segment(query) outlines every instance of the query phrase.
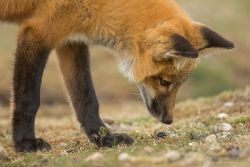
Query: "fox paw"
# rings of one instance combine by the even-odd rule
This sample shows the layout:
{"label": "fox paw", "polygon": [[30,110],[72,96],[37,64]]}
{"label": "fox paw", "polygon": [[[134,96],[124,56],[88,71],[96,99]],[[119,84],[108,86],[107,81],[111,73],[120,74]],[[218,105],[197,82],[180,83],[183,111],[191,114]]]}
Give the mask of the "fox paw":
{"label": "fox paw", "polygon": [[91,135],[91,141],[97,145],[99,147],[109,147],[109,148],[119,145],[123,144],[125,145],[129,145],[133,144],[134,140],[134,139],[129,136],[125,134],[119,134],[113,133],[115,134],[106,134],[105,136],[101,137],[98,135]]}
{"label": "fox paw", "polygon": [[39,138],[40,139],[24,139],[19,142],[17,142],[15,146],[15,150],[18,152],[32,152],[43,151],[47,151],[51,150],[51,146],[45,141],[44,140]]}

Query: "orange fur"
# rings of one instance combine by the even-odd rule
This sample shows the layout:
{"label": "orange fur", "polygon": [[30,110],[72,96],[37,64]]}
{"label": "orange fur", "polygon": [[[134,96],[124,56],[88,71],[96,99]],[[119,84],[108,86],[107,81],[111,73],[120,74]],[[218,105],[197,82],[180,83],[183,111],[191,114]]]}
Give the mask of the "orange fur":
{"label": "orange fur", "polygon": [[[179,34],[185,38],[198,50],[204,47],[207,42],[202,36],[200,31],[203,26],[193,22],[183,10],[178,6],[174,0],[135,0],[131,1],[123,0],[50,0],[0,0],[0,20],[5,21],[20,22],[21,32],[26,29],[30,29],[34,32],[36,37],[50,48],[56,48],[69,42],[76,42],[80,41],[89,44],[97,44],[109,47],[118,52],[121,60],[132,59],[133,63],[131,69],[132,81],[139,82],[150,76],[158,74],[162,71],[167,71],[170,73],[177,73],[181,70],[190,71],[196,64],[196,59],[188,60],[180,57],[175,59],[175,65],[166,61],[158,62],[153,61],[154,57],[160,56],[165,52],[169,50],[173,47],[173,43],[170,38],[174,34]],[[180,67],[178,68],[172,68],[173,65]],[[186,66],[184,62],[188,62],[189,66]],[[187,68],[187,70],[180,68]],[[177,64],[183,64],[182,66]]]}
{"label": "orange fur", "polygon": [[[126,0],[30,0],[0,0],[0,20],[7,21],[18,22],[21,28],[20,33],[30,29],[35,37],[48,48],[60,48],[68,43],[83,42],[88,45],[102,45],[110,48],[116,51],[124,66],[125,71],[131,80],[137,83],[144,83],[147,87],[151,89],[152,94],[161,94],[161,88],[158,82],[148,82],[152,76],[160,76],[170,81],[183,80],[189,75],[196,65],[196,59],[187,58],[179,53],[187,54],[196,58],[199,50],[203,49],[209,45],[209,47],[219,47],[232,48],[233,44],[207,29],[203,30],[204,26],[200,24],[193,22],[183,10],[178,6],[174,0],[134,0],[130,1]],[[180,85],[175,85],[174,89],[169,89],[172,95],[169,101],[169,106],[173,106],[176,91]],[[175,48],[176,43],[172,37],[177,34],[179,38],[186,46],[179,45],[181,52]],[[187,47],[192,50],[188,52]],[[218,38],[219,42],[215,42]]]}
{"label": "orange fur", "polygon": [[25,18],[30,16],[41,1],[44,1],[42,0],[4,0],[0,0],[0,21],[17,22],[22,22]]}

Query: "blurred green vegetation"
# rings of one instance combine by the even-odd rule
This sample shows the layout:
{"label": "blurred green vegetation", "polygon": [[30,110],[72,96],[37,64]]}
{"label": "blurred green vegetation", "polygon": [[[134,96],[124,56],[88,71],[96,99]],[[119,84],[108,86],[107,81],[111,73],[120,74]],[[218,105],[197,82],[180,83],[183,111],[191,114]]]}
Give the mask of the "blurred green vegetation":
{"label": "blurred green vegetation", "polygon": [[[250,0],[244,0],[238,1],[234,0],[177,0],[184,10],[195,20],[203,23],[220,33],[227,38],[233,41],[236,45],[236,50],[223,53],[216,53],[210,56],[201,57],[200,63],[187,82],[183,86],[179,92],[178,99],[181,100],[203,96],[211,96],[225,90],[246,87],[250,82],[250,61],[249,57],[250,49],[250,20]],[[116,61],[107,50],[94,48],[91,50],[92,56],[92,68],[94,81],[99,99],[104,102],[119,102],[125,99],[138,100],[136,87],[130,83],[118,73]],[[15,25],[0,24],[0,103],[7,103],[11,88],[11,84],[15,45],[16,43],[16,31],[17,29]],[[49,104],[62,103],[66,102],[63,89],[60,83],[61,78],[57,69],[56,60],[56,56],[52,54],[48,63],[43,81],[42,94],[42,102]]]}

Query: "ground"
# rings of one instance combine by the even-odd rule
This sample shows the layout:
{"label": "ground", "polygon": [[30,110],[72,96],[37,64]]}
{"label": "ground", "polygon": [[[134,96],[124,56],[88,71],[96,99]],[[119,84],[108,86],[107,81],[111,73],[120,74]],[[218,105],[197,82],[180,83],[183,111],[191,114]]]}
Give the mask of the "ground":
{"label": "ground", "polygon": [[[36,130],[37,136],[45,138],[53,147],[52,151],[33,154],[16,154],[13,149],[11,138],[11,113],[8,106],[11,92],[13,64],[16,41],[17,25],[0,24],[0,157],[0,167],[5,166],[96,166],[100,167],[135,166],[149,167],[154,166],[201,166],[208,167],[217,166],[221,167],[232,166],[242,167],[249,166],[250,160],[250,107],[250,87],[232,92],[225,92],[218,96],[181,102],[177,104],[174,124],[170,126],[160,124],[148,114],[136,92],[136,86],[130,83],[119,74],[115,60],[107,50],[96,48],[91,48],[92,62],[92,72],[97,94],[101,104],[101,114],[113,131],[120,132],[126,132],[135,138],[135,142],[131,147],[122,146],[110,149],[98,149],[88,141],[85,135],[81,132],[74,113],[67,104],[57,68],[55,54],[51,54],[43,79],[41,95],[42,106],[39,112]],[[178,101],[206,96],[213,96],[224,90],[243,88],[250,83],[250,68],[249,64],[250,40],[249,22],[250,12],[250,1],[222,0],[176,0],[194,20],[204,23],[235,43],[236,47],[234,51],[214,54],[211,56],[201,57],[200,64],[191,77],[181,88],[178,92]],[[164,138],[155,138],[159,132]]]}
{"label": "ground", "polygon": [[[130,102],[114,105],[102,104],[101,113],[107,125],[114,131],[125,132],[131,135],[135,139],[135,143],[131,146],[121,146],[108,149],[108,148],[99,149],[89,142],[85,135],[81,131],[73,113],[68,106],[64,105],[56,106],[42,106],[37,119],[37,136],[45,138],[53,147],[52,151],[48,152],[29,153],[19,154],[15,153],[12,146],[11,137],[11,112],[0,112],[0,166],[69,166],[96,166],[100,167],[105,166],[109,167],[124,166],[140,166],[144,167],[149,166],[184,166],[188,165],[197,166],[216,166],[223,167],[229,166],[248,167],[250,160],[250,86],[244,90],[240,90],[232,92],[225,92],[215,97],[197,99],[184,102],[177,104],[175,115],[175,123],[169,126],[159,123],[153,118],[147,114],[143,104],[139,103]],[[1,108],[1,110],[8,110],[8,108]]]}

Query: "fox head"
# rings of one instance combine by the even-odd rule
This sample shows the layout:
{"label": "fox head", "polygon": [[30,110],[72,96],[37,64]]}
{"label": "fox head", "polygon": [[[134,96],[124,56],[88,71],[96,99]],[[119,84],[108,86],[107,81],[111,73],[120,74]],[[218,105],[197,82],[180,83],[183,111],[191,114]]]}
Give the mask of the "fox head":
{"label": "fox head", "polygon": [[173,112],[175,104],[176,96],[178,90],[183,83],[188,77],[196,66],[197,62],[197,59],[202,51],[211,48],[219,48],[230,49],[234,48],[234,44],[227,40],[217,33],[202,24],[192,22],[191,24],[187,24],[184,26],[171,26],[167,23],[145,31],[142,36],[143,40],[139,43],[138,55],[133,65],[133,78],[136,82],[143,100],[152,116],[153,116],[163,123],[170,124],[173,122]]}

